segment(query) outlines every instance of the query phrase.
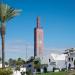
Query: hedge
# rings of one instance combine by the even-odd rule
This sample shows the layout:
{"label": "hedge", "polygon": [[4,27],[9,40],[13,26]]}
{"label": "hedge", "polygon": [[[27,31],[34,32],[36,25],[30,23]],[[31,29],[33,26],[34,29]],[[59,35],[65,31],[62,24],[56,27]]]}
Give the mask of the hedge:
{"label": "hedge", "polygon": [[0,69],[0,75],[12,75],[12,73],[13,73],[11,69],[5,68],[7,69]]}

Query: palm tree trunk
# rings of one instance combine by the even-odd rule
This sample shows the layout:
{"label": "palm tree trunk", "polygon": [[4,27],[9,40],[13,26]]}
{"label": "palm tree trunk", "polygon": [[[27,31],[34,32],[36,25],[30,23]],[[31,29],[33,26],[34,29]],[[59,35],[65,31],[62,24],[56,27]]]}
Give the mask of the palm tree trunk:
{"label": "palm tree trunk", "polygon": [[5,26],[3,22],[2,25],[1,32],[2,44],[2,68],[5,68],[5,54],[4,49],[4,45],[5,33]]}
{"label": "palm tree trunk", "polygon": [[5,57],[4,46],[4,35],[2,35],[2,68],[6,67],[5,66],[5,62],[4,59],[5,61]]}

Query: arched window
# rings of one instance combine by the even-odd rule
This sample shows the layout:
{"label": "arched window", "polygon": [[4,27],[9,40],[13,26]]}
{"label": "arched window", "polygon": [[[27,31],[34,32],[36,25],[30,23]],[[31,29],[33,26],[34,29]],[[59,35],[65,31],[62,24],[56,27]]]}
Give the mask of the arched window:
{"label": "arched window", "polygon": [[49,62],[51,62],[51,59],[49,59]]}
{"label": "arched window", "polygon": [[70,61],[70,58],[68,58],[68,61]]}
{"label": "arched window", "polygon": [[73,62],[73,57],[71,59]]}
{"label": "arched window", "polygon": [[68,69],[72,68],[71,67],[71,64],[69,62]]}

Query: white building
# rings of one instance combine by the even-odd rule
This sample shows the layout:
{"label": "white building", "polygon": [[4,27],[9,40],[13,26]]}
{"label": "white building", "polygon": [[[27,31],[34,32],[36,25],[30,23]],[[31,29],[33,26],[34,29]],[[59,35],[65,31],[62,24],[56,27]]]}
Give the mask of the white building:
{"label": "white building", "polygon": [[2,68],[2,64],[0,62],[0,68]]}
{"label": "white building", "polygon": [[61,71],[62,68],[66,68],[65,60],[66,54],[59,54],[51,53],[51,54],[41,57],[40,56],[41,62],[41,64],[47,64],[48,65],[47,70],[48,71],[53,71],[53,68],[59,68]]}
{"label": "white building", "polygon": [[72,68],[74,68],[75,54],[75,48],[71,48],[64,51],[66,52],[64,54],[68,55],[66,57],[66,65],[67,69]]}

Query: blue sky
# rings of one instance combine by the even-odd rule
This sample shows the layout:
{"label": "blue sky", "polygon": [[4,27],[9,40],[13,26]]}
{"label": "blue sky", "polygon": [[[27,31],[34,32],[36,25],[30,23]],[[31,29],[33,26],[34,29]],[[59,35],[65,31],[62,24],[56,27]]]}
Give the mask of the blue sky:
{"label": "blue sky", "polygon": [[44,51],[47,55],[47,53],[51,53],[53,50],[53,52],[62,51],[67,48],[75,47],[75,0],[5,0],[5,4],[6,3],[12,6],[13,7],[20,9],[22,9],[22,10],[21,14],[10,21],[6,23],[6,42],[5,40],[6,44],[6,58],[10,58],[10,57],[14,58],[21,57],[25,58],[26,54],[26,45],[28,45],[27,49],[28,55],[28,56],[32,56],[33,54],[34,35],[34,28],[36,25],[36,17],[39,16],[40,16],[41,24],[42,28],[43,26],[44,34],[44,46],[45,50]]}

